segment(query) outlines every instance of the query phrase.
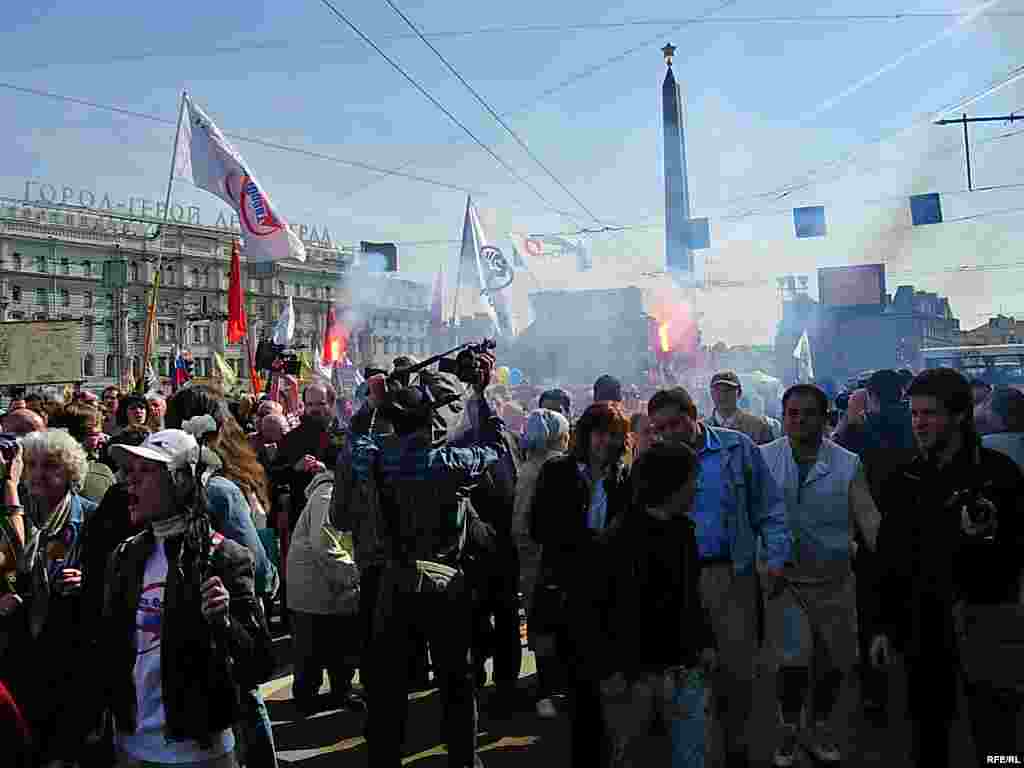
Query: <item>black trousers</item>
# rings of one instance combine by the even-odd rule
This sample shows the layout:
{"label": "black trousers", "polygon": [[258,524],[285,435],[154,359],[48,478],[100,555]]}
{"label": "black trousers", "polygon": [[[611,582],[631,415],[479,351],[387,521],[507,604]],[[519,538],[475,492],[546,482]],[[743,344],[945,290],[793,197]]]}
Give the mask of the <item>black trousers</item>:
{"label": "black trousers", "polygon": [[328,675],[332,695],[343,695],[351,689],[362,639],[362,634],[358,616],[315,614],[293,611],[292,615],[294,672],[293,697],[296,701],[309,702],[318,694],[322,683],[324,670]]}
{"label": "black trousers", "polygon": [[858,621],[858,644],[859,648],[858,675],[860,682],[862,699],[871,701],[884,707],[888,705],[888,671],[884,668],[875,668],[870,662],[870,647],[875,631],[867,617],[873,615],[873,608],[878,599],[877,588],[873,578],[877,565],[874,556],[863,542],[854,561],[854,568],[856,575],[856,598]]}
{"label": "black trousers", "polygon": [[[951,763],[949,734],[957,712],[957,689],[960,672],[955,659],[913,659],[907,658],[907,694],[912,736],[912,764],[917,768],[949,768]],[[1022,703],[1022,696],[979,686],[965,685],[967,715],[975,748],[978,766],[985,766],[987,755],[1019,755],[1024,761],[1024,741],[1015,728]]]}
{"label": "black trousers", "polygon": [[522,655],[519,615],[519,560],[518,549],[511,538],[499,537],[495,554],[488,556],[478,565],[471,578],[476,595],[473,645],[475,657],[479,665],[488,657],[493,657],[493,674],[495,685],[501,693],[515,690],[521,669]]}
{"label": "black trousers", "polygon": [[469,590],[459,577],[448,589],[437,589],[428,579],[419,592],[394,595],[392,616],[385,631],[375,631],[373,624],[382,570],[373,566],[362,572],[360,612],[367,640],[362,669],[368,704],[367,740],[370,768],[400,768],[407,720],[410,660],[416,651],[416,633],[425,636],[430,646],[434,672],[440,691],[442,710],[442,739],[448,746],[449,764],[452,768],[472,768],[475,760],[477,721],[476,693],[471,652],[472,628],[472,604]]}

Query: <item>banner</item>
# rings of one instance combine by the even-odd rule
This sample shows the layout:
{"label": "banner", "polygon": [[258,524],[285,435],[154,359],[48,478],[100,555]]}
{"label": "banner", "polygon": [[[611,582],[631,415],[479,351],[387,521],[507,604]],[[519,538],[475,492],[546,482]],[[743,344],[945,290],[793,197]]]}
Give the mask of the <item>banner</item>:
{"label": "banner", "polygon": [[245,244],[247,259],[251,262],[293,260],[306,261],[305,249],[300,239],[293,233],[284,217],[279,214],[263,188],[237,151],[227,140],[209,117],[185,95],[184,106],[186,111],[177,140],[178,151],[174,161],[174,172],[229,204],[237,213]]}

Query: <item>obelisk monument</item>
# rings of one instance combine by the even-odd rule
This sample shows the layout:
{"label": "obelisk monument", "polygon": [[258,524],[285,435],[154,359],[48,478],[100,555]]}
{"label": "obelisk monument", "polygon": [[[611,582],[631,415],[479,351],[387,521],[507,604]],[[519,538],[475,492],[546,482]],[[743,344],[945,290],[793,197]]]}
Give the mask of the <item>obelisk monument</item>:
{"label": "obelisk monument", "polygon": [[666,271],[682,285],[692,285],[694,278],[694,265],[689,236],[690,209],[681,93],[672,68],[675,47],[669,43],[662,50],[667,66],[667,72],[662,87],[663,105],[666,239]]}

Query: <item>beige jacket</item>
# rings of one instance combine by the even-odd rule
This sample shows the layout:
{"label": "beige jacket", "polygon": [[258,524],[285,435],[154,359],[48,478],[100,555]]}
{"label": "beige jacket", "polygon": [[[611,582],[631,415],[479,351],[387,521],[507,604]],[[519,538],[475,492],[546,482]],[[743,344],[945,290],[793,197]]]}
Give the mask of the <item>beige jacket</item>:
{"label": "beige jacket", "polygon": [[330,513],[334,482],[333,470],[318,474],[307,488],[308,501],[293,531],[287,557],[287,606],[290,610],[314,614],[350,614],[357,593],[347,593],[333,594],[321,572],[320,559],[328,543],[321,534],[322,525]]}
{"label": "beige jacket", "polygon": [[532,504],[541,467],[548,459],[561,455],[560,451],[547,451],[528,458],[519,468],[512,522],[512,529],[520,554],[520,590],[528,599],[532,596],[540,566],[541,547],[530,536],[533,520]]}

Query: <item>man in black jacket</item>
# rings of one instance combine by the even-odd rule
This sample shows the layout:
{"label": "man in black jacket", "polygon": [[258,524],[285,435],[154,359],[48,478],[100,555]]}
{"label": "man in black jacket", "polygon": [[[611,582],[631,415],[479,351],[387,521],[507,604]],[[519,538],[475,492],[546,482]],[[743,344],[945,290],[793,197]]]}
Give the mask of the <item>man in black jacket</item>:
{"label": "man in black jacket", "polygon": [[102,643],[108,676],[106,696],[118,727],[117,745],[121,762],[153,764],[193,763],[214,768],[235,766],[232,726],[239,718],[238,689],[248,690],[268,677],[272,663],[269,633],[255,592],[253,555],[244,547],[212,531],[199,476],[200,447],[194,437],[179,430],[165,430],[149,436],[141,446],[116,445],[111,453],[128,467],[129,510],[133,519],[144,521],[147,529],[120,545],[110,560],[106,581]]}
{"label": "man in black jacket", "polygon": [[[1011,459],[981,446],[974,426],[971,388],[964,376],[951,369],[932,369],[919,374],[909,388],[913,429],[921,455],[890,477],[881,492],[882,521],[878,541],[878,599],[871,653],[873,664],[886,664],[895,646],[906,654],[908,708],[912,727],[915,766],[945,768],[950,764],[948,732],[956,710],[959,665],[972,660],[963,655],[954,617],[977,606],[1018,603],[1022,597],[1022,547],[1024,543],[1024,477]],[[965,688],[975,747],[982,765],[985,755],[1012,755],[1020,746],[1015,727],[1022,699],[968,678]]]}
{"label": "man in black jacket", "polygon": [[620,516],[599,539],[592,556],[590,599],[579,608],[585,615],[578,624],[585,674],[600,682],[605,720],[611,736],[612,768],[638,764],[630,749],[657,723],[669,733],[673,757],[663,763],[678,766],[702,765],[705,748],[705,673],[715,665],[714,634],[700,595],[700,562],[692,513],[699,463],[696,453],[684,444],[656,444],[638,458],[630,473],[633,496],[629,512]]}

